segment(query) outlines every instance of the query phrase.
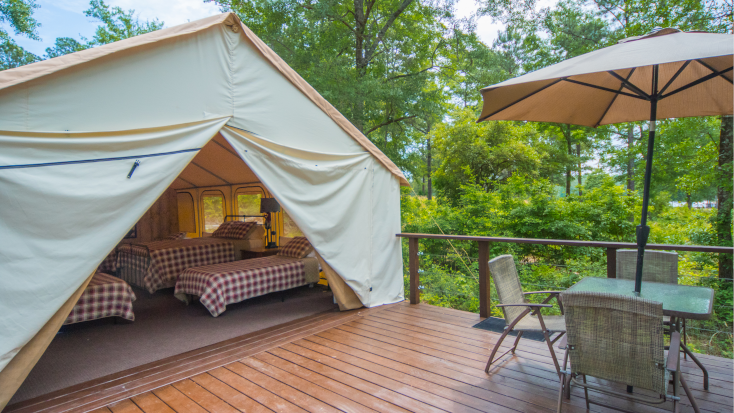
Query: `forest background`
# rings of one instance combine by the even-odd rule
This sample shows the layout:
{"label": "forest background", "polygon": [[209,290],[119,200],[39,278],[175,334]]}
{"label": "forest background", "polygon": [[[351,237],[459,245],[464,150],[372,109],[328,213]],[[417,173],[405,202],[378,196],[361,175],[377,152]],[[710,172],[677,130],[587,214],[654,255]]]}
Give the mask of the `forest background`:
{"label": "forest background", "polygon": [[[477,0],[478,11],[469,17],[457,17],[455,0],[218,0],[221,11],[232,11],[402,169],[413,188],[403,188],[401,207],[404,232],[579,240],[634,241],[634,229],[639,220],[647,122],[637,122],[591,128],[549,123],[517,122],[475,122],[481,107],[481,88],[663,27],[732,34],[732,0],[564,0],[543,9],[533,0]],[[652,178],[651,243],[732,246],[732,116],[675,119],[659,121]],[[139,21],[134,12],[93,0],[84,14],[100,22],[92,39],[61,37],[41,56],[26,51],[13,40],[14,35],[38,39],[35,0],[0,0],[0,70],[8,69],[164,28],[164,21]],[[477,250],[469,243],[424,240],[421,245],[421,298],[423,302],[478,312]],[[679,283],[709,286],[717,290],[714,319],[688,325],[689,342],[697,351],[732,357],[732,256],[681,252]],[[494,243],[490,255],[514,254],[525,290],[565,289],[584,276],[605,276],[605,255],[601,249],[505,244]],[[478,18],[488,15],[505,26],[492,44],[484,44],[476,34]],[[692,208],[697,201],[717,201],[717,208]],[[683,207],[671,207],[671,200],[684,203]]]}

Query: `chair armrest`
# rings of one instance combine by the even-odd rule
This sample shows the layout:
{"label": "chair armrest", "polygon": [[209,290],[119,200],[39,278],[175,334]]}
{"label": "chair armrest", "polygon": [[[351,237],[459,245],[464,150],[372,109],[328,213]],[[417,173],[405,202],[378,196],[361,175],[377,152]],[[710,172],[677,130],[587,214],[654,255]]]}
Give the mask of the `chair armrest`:
{"label": "chair armrest", "polygon": [[679,331],[673,331],[671,334],[670,344],[670,348],[668,353],[667,362],[667,370],[672,371],[677,371],[678,367],[680,348],[681,337]]}
{"label": "chair armrest", "polygon": [[563,292],[561,291],[533,291],[531,292],[523,292],[523,295],[538,294],[560,294]]}
{"label": "chair armrest", "polygon": [[548,304],[523,303],[521,304],[499,304],[494,307],[504,307],[517,306],[535,308],[546,308],[553,307],[552,305]]}

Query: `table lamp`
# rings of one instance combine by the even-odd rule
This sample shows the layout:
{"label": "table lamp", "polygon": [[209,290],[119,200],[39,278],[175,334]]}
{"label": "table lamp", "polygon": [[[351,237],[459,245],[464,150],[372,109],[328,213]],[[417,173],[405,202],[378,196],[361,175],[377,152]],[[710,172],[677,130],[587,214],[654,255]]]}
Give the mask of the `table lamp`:
{"label": "table lamp", "polygon": [[[260,207],[260,212],[267,214],[267,216],[264,225],[266,229],[266,239],[267,243],[266,248],[277,248],[277,244],[275,241],[276,231],[277,225],[274,227],[271,226],[272,213],[280,212],[280,206],[275,198],[261,198]],[[271,231],[271,227],[273,228]]]}

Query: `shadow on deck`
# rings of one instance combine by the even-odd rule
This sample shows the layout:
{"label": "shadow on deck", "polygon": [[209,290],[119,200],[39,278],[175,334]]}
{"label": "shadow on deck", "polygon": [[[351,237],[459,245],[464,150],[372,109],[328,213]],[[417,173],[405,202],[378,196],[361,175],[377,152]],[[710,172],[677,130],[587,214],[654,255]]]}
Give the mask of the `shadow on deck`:
{"label": "shadow on deck", "polygon": [[[515,356],[506,356],[486,375],[483,370],[490,351],[499,334],[472,328],[481,318],[476,314],[422,304],[414,305],[405,302],[371,309],[323,313],[239,337],[11,406],[6,410],[14,412],[94,411],[99,412],[247,412],[288,411],[541,412],[555,411],[558,381],[545,343],[522,339]],[[707,356],[700,356],[710,373],[710,391],[703,391],[701,371],[689,360],[681,362],[681,368],[703,411],[730,412],[734,409],[732,394],[733,360]],[[618,407],[641,412],[670,411],[670,403],[655,407],[637,404],[591,392],[591,398]],[[575,389],[571,400],[564,408],[565,413],[586,411],[582,391]],[[681,412],[693,412],[688,400],[684,395]],[[592,404],[591,411],[612,411]]]}

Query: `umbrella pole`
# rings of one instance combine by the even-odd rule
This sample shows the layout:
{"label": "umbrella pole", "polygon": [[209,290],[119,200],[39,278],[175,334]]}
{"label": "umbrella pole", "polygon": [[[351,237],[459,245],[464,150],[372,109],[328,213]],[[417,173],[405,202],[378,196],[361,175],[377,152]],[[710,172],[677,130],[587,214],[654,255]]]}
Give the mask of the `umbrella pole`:
{"label": "umbrella pole", "polygon": [[642,274],[643,270],[644,254],[650,231],[650,227],[647,224],[647,219],[650,194],[650,188],[654,146],[658,91],[658,65],[654,65],[653,70],[653,77],[651,99],[651,110],[645,172],[644,178],[643,201],[640,225],[637,226],[636,237],[638,249],[635,284],[635,293],[639,295],[641,291]]}

